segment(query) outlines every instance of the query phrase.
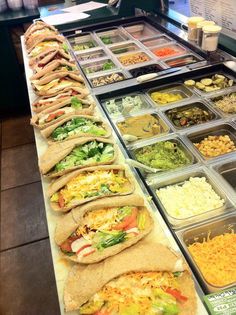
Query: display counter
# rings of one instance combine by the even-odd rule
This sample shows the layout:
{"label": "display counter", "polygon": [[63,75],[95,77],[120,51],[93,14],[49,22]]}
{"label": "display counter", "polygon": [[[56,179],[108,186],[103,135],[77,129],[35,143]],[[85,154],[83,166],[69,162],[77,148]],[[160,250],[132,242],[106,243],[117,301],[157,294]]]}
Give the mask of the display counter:
{"label": "display counter", "polygon": [[[236,109],[227,107],[229,97],[235,97],[236,89],[235,71],[227,66],[227,62],[234,63],[234,58],[224,51],[220,50],[210,56],[206,54],[198,47],[187,41],[186,32],[163,18],[154,16],[139,16],[120,20],[116,19],[102,23],[80,26],[78,33],[76,27],[63,31],[69,51],[82,75],[86,86],[95,102],[94,116],[102,118],[112,129],[112,138],[118,147],[118,157],[115,163],[125,165],[135,184],[135,192],[144,198],[146,206],[152,214],[155,223],[152,231],[147,237],[170,247],[183,255],[191,268],[195,283],[197,298],[197,315],[208,314],[202,301],[205,294],[216,292],[232,287],[236,283],[220,283],[220,279],[214,279],[204,271],[206,267],[196,263],[197,255],[194,259],[192,249],[197,239],[203,242],[211,235],[217,238],[226,233],[234,235],[236,196],[233,178],[236,155]],[[53,239],[56,225],[62,217],[51,209],[48,196],[49,179],[42,178],[46,213],[61,314],[76,314],[76,312],[64,312],[63,289],[69,271],[73,263],[63,259]],[[30,81],[32,71],[28,66],[28,58],[23,37],[22,42],[28,89],[31,107],[37,97],[33,92]],[[48,147],[39,130],[35,129],[36,147],[40,159]],[[136,78],[157,71],[157,78],[141,83]],[[142,164],[141,169],[130,166],[133,159]],[[176,72],[165,74],[165,70],[175,69]]]}

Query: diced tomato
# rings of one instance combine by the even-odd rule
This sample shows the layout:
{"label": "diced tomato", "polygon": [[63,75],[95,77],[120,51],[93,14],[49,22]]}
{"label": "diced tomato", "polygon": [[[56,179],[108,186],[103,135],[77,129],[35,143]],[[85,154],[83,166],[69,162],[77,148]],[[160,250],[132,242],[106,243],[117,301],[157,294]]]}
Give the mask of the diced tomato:
{"label": "diced tomato", "polygon": [[72,236],[70,237],[60,245],[61,250],[64,251],[68,252],[72,252],[71,244],[80,237],[78,236]]}
{"label": "diced tomato", "polygon": [[96,315],[111,315],[109,314],[111,313],[106,310],[99,310],[101,311],[97,311],[97,312],[93,314]]}
{"label": "diced tomato", "polygon": [[71,95],[74,96],[78,94],[78,92],[74,90],[73,89]]}
{"label": "diced tomato", "polygon": [[60,110],[62,111],[59,111],[55,113],[56,117],[58,117],[66,113],[64,112],[66,111]]}
{"label": "diced tomato", "polygon": [[130,216],[125,217],[123,221],[117,224],[114,228],[116,230],[124,230],[136,227],[137,225],[136,219],[137,217],[137,213],[138,211],[136,207],[132,208],[132,212]]}
{"label": "diced tomato", "polygon": [[83,250],[88,247],[91,247],[91,244],[86,244],[82,246],[76,253],[77,255]]}
{"label": "diced tomato", "polygon": [[48,114],[50,115],[46,118],[45,122],[49,122],[53,120],[54,118],[55,120],[55,116],[56,117],[54,113],[52,114]]}
{"label": "diced tomato", "polygon": [[171,295],[176,298],[176,300],[180,302],[184,302],[188,300],[188,298],[187,297],[182,295],[180,291],[176,289],[167,288],[166,287],[165,292]]}
{"label": "diced tomato", "polygon": [[63,208],[65,205],[65,201],[62,194],[60,192],[59,194],[58,203],[60,208]]}

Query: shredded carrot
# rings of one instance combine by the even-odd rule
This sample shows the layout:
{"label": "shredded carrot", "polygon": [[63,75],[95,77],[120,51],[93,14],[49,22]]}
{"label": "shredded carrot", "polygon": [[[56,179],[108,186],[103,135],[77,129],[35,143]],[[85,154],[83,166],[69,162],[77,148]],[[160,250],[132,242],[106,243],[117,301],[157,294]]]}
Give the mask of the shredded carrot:
{"label": "shredded carrot", "polygon": [[232,283],[236,282],[236,235],[232,230],[232,233],[227,233],[223,235],[216,236],[211,239],[208,237],[201,242],[196,242],[187,247],[199,268],[207,282],[212,285],[221,287]]}

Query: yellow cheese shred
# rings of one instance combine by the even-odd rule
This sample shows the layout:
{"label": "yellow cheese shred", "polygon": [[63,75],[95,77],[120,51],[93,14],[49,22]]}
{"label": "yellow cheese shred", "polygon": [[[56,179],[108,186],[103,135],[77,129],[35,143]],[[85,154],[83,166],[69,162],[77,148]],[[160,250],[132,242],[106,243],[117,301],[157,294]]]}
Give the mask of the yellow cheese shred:
{"label": "yellow cheese shred", "polygon": [[233,230],[232,233],[226,233],[222,235],[216,236],[211,239],[209,235],[208,235],[207,239],[204,239],[203,242],[196,242],[187,247],[207,282],[212,285],[221,287],[236,282],[236,235]]}

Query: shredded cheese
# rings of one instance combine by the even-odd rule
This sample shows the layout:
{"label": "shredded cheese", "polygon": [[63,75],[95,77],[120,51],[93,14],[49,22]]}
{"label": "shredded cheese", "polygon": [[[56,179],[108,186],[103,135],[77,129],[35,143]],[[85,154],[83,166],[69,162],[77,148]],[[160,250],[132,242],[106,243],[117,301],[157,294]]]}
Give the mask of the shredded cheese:
{"label": "shredded cheese", "polygon": [[236,235],[232,230],[232,233],[227,233],[223,235],[216,236],[211,239],[209,237],[201,242],[196,242],[187,247],[199,268],[207,282],[215,286],[224,286],[236,282]]}

